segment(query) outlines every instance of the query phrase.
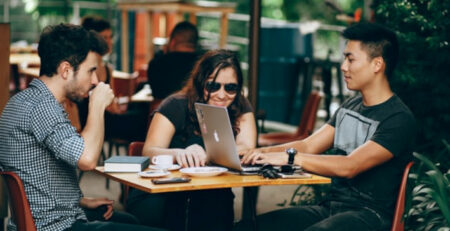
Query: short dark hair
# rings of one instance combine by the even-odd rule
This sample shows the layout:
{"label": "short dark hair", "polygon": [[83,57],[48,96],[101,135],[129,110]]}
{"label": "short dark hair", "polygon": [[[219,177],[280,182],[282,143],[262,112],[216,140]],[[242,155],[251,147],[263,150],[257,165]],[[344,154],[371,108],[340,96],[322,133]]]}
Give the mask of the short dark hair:
{"label": "short dark hair", "polygon": [[385,73],[388,78],[391,78],[396,65],[398,61],[398,57],[399,49],[396,33],[385,27],[378,24],[372,23],[368,23],[364,22],[353,25],[349,27],[343,31],[343,37],[349,40],[355,40],[361,42],[361,48],[366,51],[370,59],[381,56],[384,60],[386,67]]}
{"label": "short dark hair", "polygon": [[170,40],[171,40],[175,39],[177,43],[185,43],[192,44],[195,48],[197,45],[199,37],[198,32],[198,31],[195,25],[187,21],[183,21],[183,22],[178,23],[173,29],[170,36]]}
{"label": "short dark hair", "polygon": [[89,51],[94,52],[102,56],[108,52],[108,46],[105,40],[95,31],[88,31],[80,26],[68,24],[58,24],[60,25],[47,26],[43,31],[40,37],[38,48],[38,53],[41,59],[40,76],[45,75],[50,77],[57,73],[58,66],[61,62],[66,61],[74,68],[74,72],[78,70],[79,66],[86,58]]}
{"label": "short dark hair", "polygon": [[92,38],[89,32],[80,26],[68,24],[58,24],[60,25],[46,26],[41,34],[38,46],[38,54],[41,60],[40,75],[52,76],[57,73],[57,67],[62,62],[67,60],[76,72],[79,66],[85,59],[89,51],[91,50]]}
{"label": "short dark hair", "polygon": [[103,56],[108,53],[109,49],[108,45],[105,39],[97,32],[93,30],[90,30],[89,32],[91,36],[91,51],[92,51],[99,54],[101,56]]}
{"label": "short dark hair", "polygon": [[111,24],[106,20],[100,17],[96,16],[87,16],[83,17],[81,25],[86,29],[89,30],[93,30],[100,33],[101,32],[108,29],[111,29]]}

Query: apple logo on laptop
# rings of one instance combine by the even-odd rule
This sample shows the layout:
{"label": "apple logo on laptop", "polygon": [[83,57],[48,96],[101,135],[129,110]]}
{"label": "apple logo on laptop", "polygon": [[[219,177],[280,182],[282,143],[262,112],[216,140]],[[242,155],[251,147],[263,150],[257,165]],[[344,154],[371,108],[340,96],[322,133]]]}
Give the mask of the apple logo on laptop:
{"label": "apple logo on laptop", "polygon": [[214,136],[215,141],[216,139],[216,142],[219,142],[219,138],[218,134],[216,130],[215,129],[213,134]]}

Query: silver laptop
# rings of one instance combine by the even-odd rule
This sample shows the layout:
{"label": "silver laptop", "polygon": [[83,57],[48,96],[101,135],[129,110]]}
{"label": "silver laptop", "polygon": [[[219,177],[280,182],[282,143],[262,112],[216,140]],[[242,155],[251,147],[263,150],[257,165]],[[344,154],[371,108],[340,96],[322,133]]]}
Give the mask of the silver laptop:
{"label": "silver laptop", "polygon": [[226,107],[222,107],[199,103],[195,103],[196,112],[205,147],[209,162],[215,164],[243,173],[256,172],[260,169],[260,166],[242,166],[238,154],[234,136],[233,133],[232,128]]}

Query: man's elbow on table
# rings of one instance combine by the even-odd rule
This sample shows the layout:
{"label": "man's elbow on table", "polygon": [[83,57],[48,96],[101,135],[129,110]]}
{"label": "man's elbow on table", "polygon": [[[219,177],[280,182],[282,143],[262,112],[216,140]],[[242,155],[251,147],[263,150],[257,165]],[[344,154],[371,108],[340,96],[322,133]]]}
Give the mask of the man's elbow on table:
{"label": "man's elbow on table", "polygon": [[97,163],[97,160],[96,160],[85,153],[83,153],[78,161],[78,168],[83,171],[88,171],[92,170],[96,167]]}

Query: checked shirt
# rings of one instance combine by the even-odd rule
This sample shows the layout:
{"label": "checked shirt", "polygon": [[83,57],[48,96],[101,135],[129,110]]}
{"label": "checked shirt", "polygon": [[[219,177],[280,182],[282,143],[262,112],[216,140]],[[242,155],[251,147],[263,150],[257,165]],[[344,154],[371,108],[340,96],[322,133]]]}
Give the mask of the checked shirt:
{"label": "checked shirt", "polygon": [[[76,171],[77,163],[84,149],[84,141],[72,125],[64,109],[47,87],[41,80],[36,79],[31,82],[29,87],[12,97],[4,109],[0,118],[0,168],[5,171],[12,171],[18,174],[23,182],[34,220],[38,230],[63,230],[71,227],[76,220],[86,220],[85,214],[79,205],[79,201],[82,195],[78,182]],[[15,229],[14,223],[9,222],[8,230]]]}

